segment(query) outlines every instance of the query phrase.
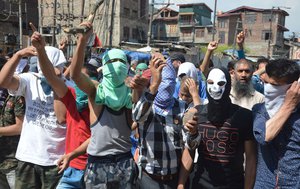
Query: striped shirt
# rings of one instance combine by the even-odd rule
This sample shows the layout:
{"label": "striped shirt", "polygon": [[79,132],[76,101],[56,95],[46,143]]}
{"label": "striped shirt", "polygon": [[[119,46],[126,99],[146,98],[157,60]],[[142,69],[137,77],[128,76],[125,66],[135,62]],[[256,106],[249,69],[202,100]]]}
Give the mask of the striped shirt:
{"label": "striped shirt", "polygon": [[[181,156],[184,145],[189,147],[190,139],[187,143],[185,138],[193,138],[186,135],[188,135],[182,125],[182,119],[187,106],[184,102],[176,99],[173,107],[170,111],[165,113],[165,115],[157,113],[152,102],[155,97],[156,96],[146,92],[135,105],[133,111],[133,120],[139,123],[140,143],[140,152],[138,161],[138,165],[142,167],[147,172],[150,174],[161,175],[166,175],[178,173]],[[147,110],[146,107],[150,107]]]}

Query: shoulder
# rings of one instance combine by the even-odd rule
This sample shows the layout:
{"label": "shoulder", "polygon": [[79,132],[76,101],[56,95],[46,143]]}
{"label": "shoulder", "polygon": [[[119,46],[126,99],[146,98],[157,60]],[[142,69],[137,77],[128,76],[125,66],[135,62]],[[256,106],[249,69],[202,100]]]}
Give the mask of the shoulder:
{"label": "shoulder", "polygon": [[253,114],[254,113],[263,112],[265,111],[265,103],[263,102],[264,103],[259,103],[254,105],[252,109]]}
{"label": "shoulder", "polygon": [[259,99],[264,101],[264,95],[259,92],[255,90],[253,94],[254,98]]}
{"label": "shoulder", "polygon": [[232,112],[232,119],[234,119],[245,122],[251,122],[252,120],[252,111],[242,107],[235,104],[232,104],[232,108],[231,106]]}

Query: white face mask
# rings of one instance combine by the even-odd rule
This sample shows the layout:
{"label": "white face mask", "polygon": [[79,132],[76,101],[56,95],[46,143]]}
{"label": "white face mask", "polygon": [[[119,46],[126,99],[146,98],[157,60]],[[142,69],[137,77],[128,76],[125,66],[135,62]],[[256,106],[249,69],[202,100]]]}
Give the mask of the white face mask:
{"label": "white face mask", "polygon": [[212,70],[211,71],[208,76],[207,81],[207,90],[210,96],[215,100],[219,100],[221,99],[223,94],[225,90],[225,88],[227,81],[224,73],[219,69],[216,68]]}
{"label": "white face mask", "polygon": [[266,109],[271,119],[277,112],[282,105],[284,101],[286,95],[286,91],[288,90],[291,85],[291,84],[282,85],[278,86],[267,83],[265,83],[264,86],[265,104]]}

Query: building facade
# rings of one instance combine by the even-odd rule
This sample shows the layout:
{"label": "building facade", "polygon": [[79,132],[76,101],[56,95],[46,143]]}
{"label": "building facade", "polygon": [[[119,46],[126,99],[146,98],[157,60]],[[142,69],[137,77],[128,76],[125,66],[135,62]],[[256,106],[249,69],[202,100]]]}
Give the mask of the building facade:
{"label": "building facade", "polygon": [[[13,0],[9,1],[5,0],[0,0],[0,26],[1,24],[0,31],[0,48],[6,53],[11,52],[15,50],[29,45],[29,37],[32,32],[29,27],[29,22],[31,22],[37,26],[38,20],[38,0]],[[22,35],[22,40],[20,43],[20,35]],[[18,26],[22,23],[22,29]]]}
{"label": "building facade", "polygon": [[154,14],[153,18],[152,27],[152,39],[155,40],[170,42],[177,42],[179,39],[178,17],[178,11],[174,10],[173,9],[164,7],[164,8],[159,9],[157,14]]}
{"label": "building facade", "polygon": [[212,28],[211,16],[212,10],[204,3],[196,3],[192,4],[178,4],[179,8],[179,18],[178,22],[179,28],[179,39],[180,43],[185,45],[206,44],[210,42],[212,38]]}
{"label": "building facade", "polygon": [[[149,2],[146,0],[124,0],[120,1],[116,0],[104,0],[103,4],[98,9],[93,24],[95,33],[98,36],[102,43],[103,47],[118,47],[121,41],[134,42],[141,42],[146,41],[146,36],[148,28],[148,14]],[[52,0],[39,0],[39,9],[40,19],[39,23],[41,32],[50,39],[48,41],[50,42],[52,37],[55,36],[57,42],[66,36],[63,32],[63,28],[76,26],[86,19],[92,10],[95,0],[72,0],[74,1],[64,0],[56,1],[56,10]],[[69,43],[75,44],[75,39],[68,35],[67,34]],[[55,35],[53,35],[53,28],[55,28]]]}
{"label": "building facade", "polygon": [[246,46],[249,50],[248,55],[258,56],[272,57],[274,58],[283,56],[286,52],[284,45],[284,32],[289,30],[285,26],[285,17],[289,15],[286,11],[277,8],[267,9],[261,9],[244,6],[237,8],[217,15],[218,36],[221,43],[229,45],[234,45],[235,41],[235,37],[237,33],[243,30],[246,31]]}

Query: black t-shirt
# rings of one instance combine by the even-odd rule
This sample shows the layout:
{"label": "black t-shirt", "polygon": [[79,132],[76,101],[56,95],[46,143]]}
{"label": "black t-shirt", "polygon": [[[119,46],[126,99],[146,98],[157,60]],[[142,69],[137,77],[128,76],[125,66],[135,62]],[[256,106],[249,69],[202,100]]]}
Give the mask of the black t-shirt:
{"label": "black t-shirt", "polygon": [[209,122],[199,124],[199,130],[202,140],[198,150],[199,155],[197,165],[195,168],[194,177],[192,183],[192,188],[196,188],[198,189],[205,188],[231,189],[244,187],[244,170],[243,166],[244,158],[243,154],[244,152],[244,142],[247,140],[254,140],[253,133],[253,128],[252,112],[244,108],[232,104],[230,110],[231,114],[230,118],[221,126],[217,126],[213,125]]}

